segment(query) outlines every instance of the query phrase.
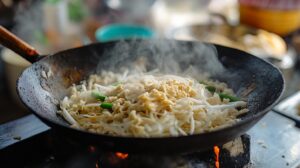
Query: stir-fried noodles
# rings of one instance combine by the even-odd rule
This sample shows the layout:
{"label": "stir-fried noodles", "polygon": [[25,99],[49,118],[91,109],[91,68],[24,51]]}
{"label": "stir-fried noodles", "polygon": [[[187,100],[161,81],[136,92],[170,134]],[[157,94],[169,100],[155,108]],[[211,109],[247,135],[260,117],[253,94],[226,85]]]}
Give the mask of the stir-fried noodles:
{"label": "stir-fried noodles", "polygon": [[225,127],[232,124],[238,120],[237,116],[248,111],[246,108],[246,102],[242,101],[235,97],[233,91],[224,83],[209,80],[200,82],[191,78],[172,75],[154,74],[119,74],[111,72],[102,72],[102,75],[91,75],[87,81],[83,81],[80,85],[73,85],[70,89],[70,94],[61,101],[59,113],[74,127],[101,134],[106,134],[120,136],[149,137],[170,136],[175,136],[195,134],[206,132]]}

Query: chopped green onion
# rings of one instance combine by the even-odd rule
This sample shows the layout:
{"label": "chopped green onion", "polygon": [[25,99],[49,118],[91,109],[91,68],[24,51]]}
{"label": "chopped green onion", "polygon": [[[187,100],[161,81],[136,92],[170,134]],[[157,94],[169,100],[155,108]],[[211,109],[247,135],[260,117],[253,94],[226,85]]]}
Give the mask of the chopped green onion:
{"label": "chopped green onion", "polygon": [[98,92],[92,92],[92,96],[98,100],[103,101],[106,99],[106,96],[105,96]]}
{"label": "chopped green onion", "polygon": [[[218,94],[222,101],[224,99],[229,99],[230,103],[231,102],[239,101],[240,99],[236,97],[223,93],[218,93]],[[216,87],[212,86],[210,86],[208,85],[203,81],[199,81],[200,85],[201,84],[207,85],[207,86],[206,87],[207,90],[212,93],[216,92]]]}
{"label": "chopped green onion", "polygon": [[216,87],[208,85],[207,83],[203,81],[199,81],[200,84],[207,85],[206,88],[206,89],[212,93],[214,93],[216,91]]}
{"label": "chopped green onion", "polygon": [[206,88],[209,92],[214,93],[216,90],[217,89],[213,86],[206,86]]}
{"label": "chopped green onion", "polygon": [[240,99],[236,97],[222,93],[219,93],[219,98],[220,96],[221,100],[225,99],[229,99],[230,102],[233,102],[241,100]]}
{"label": "chopped green onion", "polygon": [[207,85],[206,88],[209,92],[213,93],[216,92],[216,87],[208,85],[207,83],[203,81],[199,81],[200,84]]}
{"label": "chopped green onion", "polygon": [[112,109],[112,103],[102,103],[100,106],[101,108],[106,109]]}

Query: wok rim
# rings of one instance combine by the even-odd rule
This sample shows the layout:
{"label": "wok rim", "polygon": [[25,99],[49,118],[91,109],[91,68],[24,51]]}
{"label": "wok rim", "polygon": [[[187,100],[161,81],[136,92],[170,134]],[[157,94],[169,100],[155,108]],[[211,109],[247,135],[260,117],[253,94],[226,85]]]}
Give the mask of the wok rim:
{"label": "wok rim", "polygon": [[[237,122],[229,126],[207,132],[189,135],[172,136],[152,137],[147,137],[115,136],[107,134],[102,134],[90,132],[80,129],[72,128],[66,120],[65,122],[69,125],[64,125],[46,117],[44,117],[34,110],[29,106],[24,102],[26,102],[25,98],[21,94],[19,88],[20,84],[20,80],[24,75],[28,71],[33,67],[33,65],[37,64],[63,52],[69,51],[74,49],[78,49],[94,45],[100,45],[104,43],[98,42],[83,46],[65,50],[61,51],[45,56],[25,69],[21,74],[18,79],[16,83],[16,87],[17,93],[21,101],[25,106],[27,108],[36,116],[40,119],[47,125],[52,129],[52,124],[61,128],[71,131],[79,133],[84,134],[95,136],[98,138],[114,140],[127,140],[148,141],[162,141],[160,140],[174,141],[182,139],[205,136],[211,136],[218,133],[230,130],[230,129],[244,125],[250,122],[255,120],[259,121],[263,116],[269,112],[276,103],[278,103],[283,94],[285,90],[285,80],[282,73],[280,69],[274,65],[254,55],[241,50],[221,45],[212,43],[202,42],[196,41],[174,40],[167,39],[167,41],[177,41],[189,43],[199,43],[208,44],[212,45],[216,47],[220,47],[232,50],[235,50],[242,53],[246,53],[249,57],[253,57],[261,61],[270,66],[279,73],[282,83],[280,93],[278,97],[268,106],[262,110],[258,111],[250,117],[246,117],[245,119],[237,121]],[[107,43],[111,43],[113,44],[119,41],[104,42]],[[130,40],[124,40],[127,41],[132,41]],[[142,41],[147,41],[146,39]]]}

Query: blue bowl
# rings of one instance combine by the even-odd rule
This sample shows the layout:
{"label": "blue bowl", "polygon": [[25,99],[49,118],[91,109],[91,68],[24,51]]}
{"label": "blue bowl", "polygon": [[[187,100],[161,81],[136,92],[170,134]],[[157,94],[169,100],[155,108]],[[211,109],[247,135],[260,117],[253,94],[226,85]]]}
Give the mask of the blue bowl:
{"label": "blue bowl", "polygon": [[117,40],[124,39],[137,38],[141,38],[145,39],[154,37],[154,31],[147,27],[138,25],[124,24],[110,24],[112,25],[107,25],[98,29],[97,30],[95,34],[96,38],[97,41],[102,42],[112,41]]}

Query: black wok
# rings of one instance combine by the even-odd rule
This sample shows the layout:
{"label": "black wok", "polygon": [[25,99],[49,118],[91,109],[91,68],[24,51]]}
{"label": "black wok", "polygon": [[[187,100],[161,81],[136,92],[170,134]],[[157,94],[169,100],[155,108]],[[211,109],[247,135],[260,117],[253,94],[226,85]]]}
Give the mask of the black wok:
{"label": "black wok", "polygon": [[[95,134],[84,131],[71,128],[66,121],[56,114],[58,107],[58,100],[61,100],[66,94],[66,88],[75,83],[87,78],[89,74],[96,73],[106,68],[117,69],[122,65],[123,59],[110,65],[110,61],[112,57],[120,58],[125,52],[130,57],[134,57],[138,58],[141,51],[145,55],[149,54],[149,66],[151,67],[151,60],[154,50],[156,55],[163,51],[160,45],[151,46],[152,42],[147,40],[132,40],[120,42],[97,43],[56,53],[40,59],[34,49],[24,45],[7,35],[2,28],[2,34],[6,34],[1,39],[2,44],[7,46],[14,50],[30,61],[34,63],[22,73],[17,83],[17,90],[20,98],[25,105],[38,117],[47,124],[60,135],[73,142],[88,145],[94,145],[104,149],[115,151],[139,153],[176,153],[198,151],[206,150],[231,140],[244,133],[263,117],[279,99],[284,89],[284,80],[280,71],[275,67],[269,63],[259,58],[242,51],[222,46],[205,43],[169,40],[157,40],[161,44],[174,44],[185,47],[185,52],[195,49],[204,47],[215,52],[215,58],[220,65],[214,66],[223,66],[227,72],[214,72],[212,77],[225,82],[236,92],[238,96],[246,98],[248,105],[249,111],[246,115],[240,116],[241,120],[234,125],[215,131],[193,135],[176,137],[146,138],[121,137],[105,135]],[[207,66],[201,59],[195,59],[190,62],[182,62],[179,66],[187,66],[191,64],[197,67],[201,67],[206,66],[207,70],[215,71],[213,66]],[[53,75],[47,79],[42,75],[42,71],[48,72],[50,68]],[[116,50],[116,46],[119,48],[124,48],[119,54],[109,55],[111,51]],[[167,54],[175,55],[182,54],[175,49],[171,49]]]}

